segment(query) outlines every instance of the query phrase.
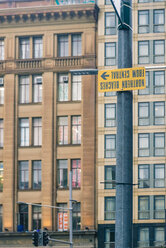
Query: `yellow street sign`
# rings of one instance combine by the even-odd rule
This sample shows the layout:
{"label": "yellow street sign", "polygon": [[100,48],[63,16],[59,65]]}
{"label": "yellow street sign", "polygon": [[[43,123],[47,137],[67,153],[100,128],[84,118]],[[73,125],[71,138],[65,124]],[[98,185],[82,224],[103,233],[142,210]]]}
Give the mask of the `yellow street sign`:
{"label": "yellow street sign", "polygon": [[129,68],[110,70],[103,70],[99,71],[98,76],[98,88],[99,92],[121,91],[126,91],[142,89],[146,88],[145,75],[145,68],[141,68],[137,67],[139,68]]}

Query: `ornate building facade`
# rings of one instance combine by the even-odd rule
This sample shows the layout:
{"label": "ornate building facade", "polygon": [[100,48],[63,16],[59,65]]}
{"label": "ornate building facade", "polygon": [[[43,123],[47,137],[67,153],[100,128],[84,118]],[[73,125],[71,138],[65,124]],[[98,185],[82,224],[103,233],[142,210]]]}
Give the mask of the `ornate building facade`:
{"label": "ornate building facade", "polygon": [[[65,233],[67,238],[69,226],[68,210],[40,207],[40,204],[65,208],[69,208],[69,172],[72,171],[72,191],[75,202],[73,206],[73,229],[83,240],[86,233],[85,240],[77,243],[84,242],[90,248],[95,241],[95,160],[96,152],[95,143],[96,111],[95,76],[71,76],[70,69],[96,68],[96,38],[98,9],[94,3],[85,2],[77,3],[56,2],[52,0],[20,1],[0,1],[0,139],[0,175],[1,179],[0,206],[0,228],[2,232],[1,246],[8,238],[8,244],[17,244],[18,242],[31,243],[31,237],[28,233],[35,229],[47,228],[49,231]],[[31,206],[24,203],[31,203]]]}

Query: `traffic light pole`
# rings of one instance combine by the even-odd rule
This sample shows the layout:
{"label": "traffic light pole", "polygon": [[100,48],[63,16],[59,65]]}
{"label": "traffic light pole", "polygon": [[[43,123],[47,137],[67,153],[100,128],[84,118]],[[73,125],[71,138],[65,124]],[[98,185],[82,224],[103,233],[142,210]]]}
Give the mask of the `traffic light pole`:
{"label": "traffic light pole", "polygon": [[[116,211],[115,234],[115,248],[132,248],[132,186],[133,188],[132,181],[133,153],[133,143],[132,114],[132,91],[121,91],[117,93],[117,143],[116,178]],[[119,26],[118,35],[118,68],[132,68],[132,32],[131,28],[132,24],[131,17],[132,19],[132,3],[131,5],[132,0],[122,0],[121,12],[121,16],[122,20],[125,24]]]}
{"label": "traffic light pole", "polygon": [[70,171],[69,174],[69,210],[70,226],[69,231],[70,229],[69,238],[70,244],[70,248],[73,248],[73,220],[72,211],[73,213],[72,209],[73,211],[72,202],[73,204],[72,195],[72,171]]}

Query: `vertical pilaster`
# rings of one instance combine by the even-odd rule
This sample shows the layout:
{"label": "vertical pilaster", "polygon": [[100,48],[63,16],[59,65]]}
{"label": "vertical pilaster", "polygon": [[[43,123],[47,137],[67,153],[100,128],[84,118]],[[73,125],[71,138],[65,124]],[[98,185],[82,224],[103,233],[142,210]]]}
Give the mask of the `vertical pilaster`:
{"label": "vertical pilaster", "polygon": [[14,109],[15,105],[14,98],[15,80],[15,76],[12,74],[7,74],[5,77],[5,83],[4,116],[4,146],[3,151],[4,175],[5,181],[4,179],[3,200],[3,215],[4,227],[9,229],[7,230],[12,231],[14,230],[15,216],[14,214],[15,210],[15,201],[14,203],[15,195],[15,179],[14,181],[15,175],[15,149],[14,145],[15,139],[14,133],[15,123],[15,119],[14,115],[15,113]]}
{"label": "vertical pilaster", "polygon": [[94,200],[95,191],[94,193],[95,171],[95,76],[87,76],[83,78],[82,86],[83,92],[83,97],[82,124],[81,123],[82,129],[82,142],[83,149],[82,162],[81,167],[82,165],[82,184],[81,188],[83,197],[81,203],[81,220],[83,230],[86,225],[90,229],[94,229],[94,214],[95,216],[94,209],[95,211],[94,205],[95,199]]}
{"label": "vertical pilaster", "polygon": [[[53,104],[54,106],[53,91],[54,93],[53,86],[53,72],[43,73],[43,98],[42,129],[42,133],[43,137],[42,142],[42,204],[47,205],[53,205],[52,193],[53,181],[53,166],[54,162],[53,159],[54,141],[53,143],[54,137],[54,130],[53,125],[54,111]],[[52,209],[50,208],[44,208],[43,206],[42,211],[42,223],[43,227],[47,227],[50,231],[52,228]]]}

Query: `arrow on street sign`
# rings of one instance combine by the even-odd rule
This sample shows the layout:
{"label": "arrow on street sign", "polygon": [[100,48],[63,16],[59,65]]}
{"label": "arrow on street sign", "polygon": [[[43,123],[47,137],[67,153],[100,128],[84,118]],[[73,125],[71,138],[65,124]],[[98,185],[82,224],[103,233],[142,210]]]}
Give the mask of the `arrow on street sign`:
{"label": "arrow on street sign", "polygon": [[106,78],[110,76],[106,73],[108,72],[104,72],[101,76],[104,80],[108,79]]}

